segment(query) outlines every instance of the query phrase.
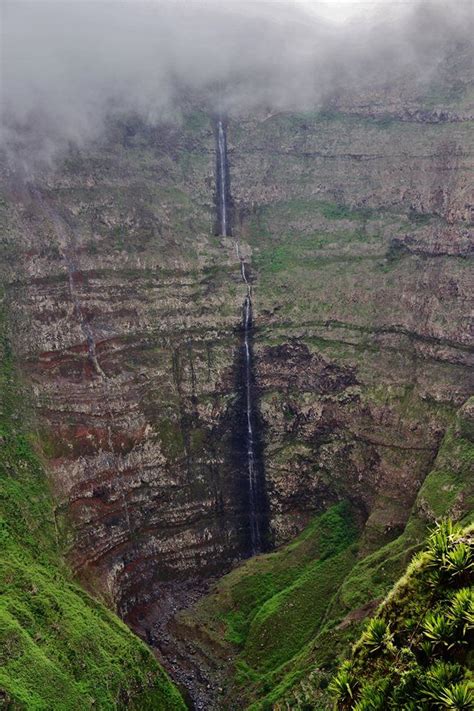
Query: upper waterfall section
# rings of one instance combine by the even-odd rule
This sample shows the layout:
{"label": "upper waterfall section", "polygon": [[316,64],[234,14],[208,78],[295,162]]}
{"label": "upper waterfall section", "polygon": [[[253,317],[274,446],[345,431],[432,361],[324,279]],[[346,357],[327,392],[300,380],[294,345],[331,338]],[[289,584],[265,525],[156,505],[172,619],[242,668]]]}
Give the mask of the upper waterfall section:
{"label": "upper waterfall section", "polygon": [[227,156],[227,144],[226,125],[225,121],[222,117],[218,117],[216,123],[216,139],[217,150],[216,173],[216,195],[217,217],[216,233],[225,236],[231,236],[230,187],[229,172]]}

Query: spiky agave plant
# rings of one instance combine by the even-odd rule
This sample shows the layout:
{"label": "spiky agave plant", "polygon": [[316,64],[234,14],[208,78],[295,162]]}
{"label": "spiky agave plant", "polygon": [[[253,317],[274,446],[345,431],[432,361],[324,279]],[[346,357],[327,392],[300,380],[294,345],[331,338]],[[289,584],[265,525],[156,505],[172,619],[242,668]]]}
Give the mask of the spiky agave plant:
{"label": "spiky agave plant", "polygon": [[370,654],[375,654],[384,651],[393,651],[394,647],[393,642],[393,637],[390,631],[389,625],[381,618],[374,618],[370,620],[363,637],[363,644]]}
{"label": "spiky agave plant", "polygon": [[457,591],[454,595],[451,601],[448,616],[452,624],[456,637],[456,641],[460,643],[467,643],[474,630],[474,589],[466,587]]}
{"label": "spiky agave plant", "polygon": [[451,578],[467,578],[470,573],[474,572],[474,559],[472,547],[466,542],[460,541],[450,550],[448,550],[444,556],[443,563],[443,568]]}
{"label": "spiky agave plant", "polygon": [[438,698],[439,707],[453,711],[472,711],[474,707],[474,685],[469,681],[464,681],[453,685],[441,691]]}
{"label": "spiky agave plant", "polygon": [[449,649],[453,643],[453,638],[454,628],[452,622],[447,615],[439,612],[429,612],[425,617],[423,624],[423,634],[426,640],[435,648],[445,648]]}
{"label": "spiky agave plant", "polygon": [[425,674],[425,684],[427,685],[440,687],[441,686],[448,686],[456,683],[462,680],[464,676],[464,672],[463,668],[460,664],[456,663],[442,661],[438,661],[427,670]]}
{"label": "spiky agave plant", "polygon": [[437,523],[436,527],[432,531],[429,536],[427,550],[429,554],[429,558],[428,567],[436,568],[444,565],[445,557],[451,549],[457,537],[461,535],[462,530],[460,526],[454,523],[449,519],[445,519]]}
{"label": "spiky agave plant", "polygon": [[421,698],[432,703],[434,702],[439,704],[440,695],[448,688],[464,680],[464,669],[460,664],[441,661],[438,661],[426,671],[421,686]]}
{"label": "spiky agave plant", "polygon": [[336,708],[345,707],[353,702],[359,686],[359,683],[354,674],[350,662],[345,661],[331,681],[328,687],[329,690],[336,699]]}
{"label": "spiky agave plant", "polygon": [[356,704],[352,708],[353,711],[386,711],[387,706],[386,697],[384,692],[371,686],[367,686],[363,690],[362,696]]}

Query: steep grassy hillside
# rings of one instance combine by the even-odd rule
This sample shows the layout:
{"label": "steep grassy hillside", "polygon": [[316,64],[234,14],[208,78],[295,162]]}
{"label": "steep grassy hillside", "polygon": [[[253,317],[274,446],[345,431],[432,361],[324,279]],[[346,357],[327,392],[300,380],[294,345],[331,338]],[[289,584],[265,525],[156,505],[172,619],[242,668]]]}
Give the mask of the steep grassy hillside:
{"label": "steep grassy hillside", "polygon": [[[474,708],[474,661],[472,649],[474,626],[474,541],[473,528],[453,527],[449,520],[440,525],[430,536],[427,549],[415,556],[406,573],[399,581],[370,622],[355,647],[350,661],[344,663],[330,684],[330,689],[335,694],[337,708],[358,711],[380,711],[401,709],[424,711],[439,709],[467,710]],[[306,703],[312,703],[309,695]]]}
{"label": "steep grassy hillside", "polygon": [[186,708],[180,695],[158,665],[148,648],[110,611],[74,584],[62,558],[66,536],[51,499],[44,470],[38,455],[36,438],[29,434],[28,411],[24,401],[27,395],[18,384],[2,318],[0,348],[0,522],[1,569],[0,582],[0,706],[13,709],[68,711],[91,709],[147,708],[173,710]]}

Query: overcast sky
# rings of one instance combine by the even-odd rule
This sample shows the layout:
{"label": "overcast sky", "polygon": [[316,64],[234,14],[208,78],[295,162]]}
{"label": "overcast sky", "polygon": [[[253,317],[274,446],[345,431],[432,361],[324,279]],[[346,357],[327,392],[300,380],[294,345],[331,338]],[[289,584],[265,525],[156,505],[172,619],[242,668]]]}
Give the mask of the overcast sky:
{"label": "overcast sky", "polygon": [[317,108],[331,92],[350,87],[389,82],[402,74],[429,81],[453,39],[467,39],[472,29],[472,3],[464,0],[394,0],[321,0],[151,0],[142,3],[137,0],[1,0],[1,105],[0,142],[11,160],[20,154],[26,160],[40,158],[48,160],[72,143],[79,145],[101,133],[110,113],[137,113],[146,121],[177,120],[178,96],[195,92],[207,98],[210,111],[220,107],[233,114],[263,105],[284,111]]}

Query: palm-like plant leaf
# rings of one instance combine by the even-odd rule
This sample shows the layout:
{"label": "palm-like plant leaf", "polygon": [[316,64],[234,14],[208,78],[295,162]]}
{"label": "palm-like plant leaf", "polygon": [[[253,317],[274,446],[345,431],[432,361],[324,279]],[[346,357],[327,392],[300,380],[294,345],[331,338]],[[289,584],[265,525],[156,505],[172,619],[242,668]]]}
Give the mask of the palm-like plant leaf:
{"label": "palm-like plant leaf", "polygon": [[342,703],[353,700],[355,694],[358,686],[358,682],[352,672],[350,663],[344,662],[337,674],[334,676],[329,685],[330,692]]}
{"label": "palm-like plant leaf", "polygon": [[462,642],[474,628],[474,592],[472,588],[465,588],[460,589],[456,592],[451,601],[450,609],[448,613],[459,642]]}
{"label": "palm-like plant leaf", "polygon": [[388,625],[382,618],[373,618],[370,621],[365,632],[363,639],[364,646],[368,649],[369,652],[374,654],[381,651],[393,649],[393,638]]}
{"label": "palm-like plant leaf", "polygon": [[468,682],[462,682],[453,685],[447,688],[440,693],[438,699],[441,707],[453,711],[472,711],[474,707],[474,694],[473,685]]}
{"label": "palm-like plant leaf", "polygon": [[471,546],[464,542],[460,542],[455,545],[455,547],[445,553],[443,559],[443,567],[452,577],[457,576],[466,575],[474,569],[474,559]]}
{"label": "palm-like plant leaf", "polygon": [[464,678],[464,671],[461,665],[440,661],[427,670],[424,681],[422,685],[421,695],[424,699],[436,702],[439,706],[441,696],[448,688],[461,682]]}
{"label": "palm-like plant leaf", "polygon": [[439,613],[434,613],[430,612],[426,616],[423,622],[423,633],[426,639],[432,644],[436,646],[443,646],[447,647],[451,646],[453,633],[453,625],[451,621],[446,615]]}

